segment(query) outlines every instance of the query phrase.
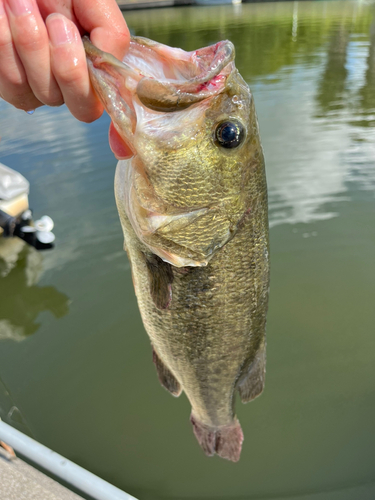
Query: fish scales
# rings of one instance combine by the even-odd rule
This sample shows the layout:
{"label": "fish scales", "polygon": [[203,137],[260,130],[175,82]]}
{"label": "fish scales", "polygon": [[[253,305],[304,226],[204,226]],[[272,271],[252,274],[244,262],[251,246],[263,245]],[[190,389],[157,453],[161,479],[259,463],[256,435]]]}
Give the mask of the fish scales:
{"label": "fish scales", "polygon": [[116,200],[132,270],[133,282],[143,322],[153,347],[153,357],[160,382],[176,397],[184,390],[192,406],[191,420],[195,435],[206,454],[219,456],[235,461],[239,460],[243,438],[241,427],[235,415],[235,395],[238,391],[243,402],[252,400],[263,391],[265,370],[265,333],[269,280],[267,193],[263,155],[254,104],[250,91],[234,66],[234,48],[227,40],[189,54],[145,39],[132,39],[129,53],[123,64],[92,46],[87,39],[85,45],[92,84],[112,118],[109,143],[119,160],[115,181]]}

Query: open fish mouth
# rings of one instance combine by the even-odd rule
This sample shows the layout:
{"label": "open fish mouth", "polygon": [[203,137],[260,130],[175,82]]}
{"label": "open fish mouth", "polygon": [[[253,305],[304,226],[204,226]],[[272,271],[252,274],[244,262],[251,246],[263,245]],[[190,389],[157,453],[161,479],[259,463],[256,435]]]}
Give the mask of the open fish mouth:
{"label": "open fish mouth", "polygon": [[[226,79],[233,69],[235,53],[233,44],[229,41],[222,41],[210,46],[190,52],[186,52],[181,49],[169,47],[142,37],[132,37],[128,53],[122,62],[94,47],[86,36],[83,40],[88,60],[89,68],[103,71],[112,77],[112,82],[122,94],[128,93],[135,94],[143,105],[155,111],[169,112],[181,110],[208,97],[218,94],[224,89]],[[102,79],[97,76],[93,79],[93,83],[100,96],[100,86]]]}

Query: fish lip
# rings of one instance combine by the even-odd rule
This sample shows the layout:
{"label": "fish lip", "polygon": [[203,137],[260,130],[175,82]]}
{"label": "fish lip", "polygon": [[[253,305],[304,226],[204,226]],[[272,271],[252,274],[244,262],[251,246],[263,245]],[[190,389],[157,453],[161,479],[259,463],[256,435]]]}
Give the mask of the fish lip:
{"label": "fish lip", "polygon": [[[142,79],[162,82],[168,84],[173,84],[176,90],[181,90],[180,86],[184,85],[188,87],[190,92],[202,90],[199,87],[206,84],[220,74],[235,59],[235,49],[233,43],[228,40],[221,41],[213,45],[190,52],[185,52],[193,63],[189,66],[194,66],[202,71],[191,78],[177,79],[169,78],[165,76],[161,79],[154,75],[152,71],[148,74],[138,69],[134,69],[130,63],[126,62],[127,56],[121,61],[111,54],[103,51],[98,48],[93,44],[88,36],[84,35],[82,40],[86,55],[86,58],[94,64],[95,59],[101,62],[105,61],[121,71],[125,70],[133,76],[140,80]],[[212,49],[212,64],[209,65],[209,71],[207,63],[205,69],[199,62],[200,57],[198,53]],[[128,55],[131,53],[131,50],[134,45],[145,45],[145,43],[140,44],[139,41],[152,41],[139,37],[131,37],[130,49]],[[155,42],[153,42],[153,46],[176,50]],[[154,61],[161,56],[156,49]]]}
{"label": "fish lip", "polygon": [[[203,84],[215,77],[235,58],[235,48],[232,42],[228,40],[220,41],[212,45],[189,52],[164,45],[145,38],[132,36],[131,38],[129,51],[124,61],[127,59],[128,55],[138,51],[138,56],[143,52],[148,55],[152,52],[153,54],[151,61],[157,64],[168,60],[173,61],[173,65],[179,68],[178,75],[174,78],[168,77],[165,73],[161,79],[150,67],[148,73],[141,71],[144,77],[165,82],[180,84],[183,82],[193,86]],[[187,74],[192,70],[194,74]]]}
{"label": "fish lip", "polygon": [[101,62],[105,62],[110,63],[113,67],[123,71],[127,71],[133,76],[139,76],[139,74],[133,70],[133,68],[125,64],[114,56],[112,54],[102,51],[93,44],[88,36],[84,35],[82,38],[82,40],[85,51],[87,61],[91,63],[94,67],[95,60],[99,60]]}

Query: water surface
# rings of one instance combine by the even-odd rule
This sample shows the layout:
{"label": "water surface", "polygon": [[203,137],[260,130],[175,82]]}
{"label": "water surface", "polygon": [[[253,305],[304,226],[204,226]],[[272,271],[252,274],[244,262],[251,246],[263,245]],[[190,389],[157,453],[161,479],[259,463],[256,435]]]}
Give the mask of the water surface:
{"label": "water surface", "polygon": [[151,358],[151,349],[138,312],[113,195],[114,159],[107,144],[108,116],[88,126],[74,120],[65,109],[38,109],[31,117],[0,101],[0,161],[24,174],[31,183],[30,203],[36,216],[46,213],[55,220],[56,249],[43,255],[25,247],[14,248],[14,258],[0,264],[0,417],[58,452],[142,500],[244,499],[365,500],[375,498],[375,364],[374,305],[375,277],[375,4],[362,2],[323,1],[252,4],[130,12],[125,16],[133,33],[190,50],[227,38],[235,42],[238,68],[254,92],[267,166],[271,233],[272,284],[268,326],[268,362],[265,394],[247,406],[237,403],[237,412],[246,436],[240,463],[205,457],[193,436],[189,419],[190,406],[184,396],[176,400],[159,386]]}

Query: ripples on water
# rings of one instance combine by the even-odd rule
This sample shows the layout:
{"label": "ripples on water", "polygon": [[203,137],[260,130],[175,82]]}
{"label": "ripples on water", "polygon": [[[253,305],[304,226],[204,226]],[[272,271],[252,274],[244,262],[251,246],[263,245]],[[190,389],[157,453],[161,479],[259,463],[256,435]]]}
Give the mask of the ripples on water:
{"label": "ripples on water", "polygon": [[122,236],[113,198],[114,159],[107,144],[108,116],[89,126],[75,121],[65,109],[38,109],[31,117],[0,101],[0,161],[20,171],[31,183],[30,203],[37,216],[47,213],[55,220],[56,249],[42,255],[25,248],[18,248],[19,258],[0,264],[0,416],[63,454],[142,499],[290,498],[309,500],[375,498],[373,463],[375,443],[373,423],[375,419],[373,341],[375,149],[375,3],[337,1],[273,3],[131,12],[125,16],[133,33],[189,50],[229,37],[235,44],[238,69],[251,86],[255,99],[267,164],[272,252],[272,286],[269,331],[267,386],[265,394],[249,407],[236,406],[246,435],[242,460],[236,466],[203,457],[190,432],[187,401],[172,399],[159,388],[132,289],[129,266],[122,250]]}

